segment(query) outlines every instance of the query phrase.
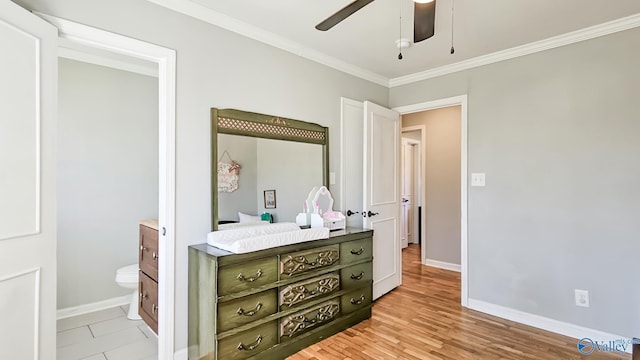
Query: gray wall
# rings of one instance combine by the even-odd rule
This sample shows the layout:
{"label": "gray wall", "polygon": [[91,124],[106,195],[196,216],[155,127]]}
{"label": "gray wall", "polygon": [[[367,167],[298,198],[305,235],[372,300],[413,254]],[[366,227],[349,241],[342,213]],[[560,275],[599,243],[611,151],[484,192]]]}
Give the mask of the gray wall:
{"label": "gray wall", "polygon": [[[238,212],[256,215],[258,208],[255,200],[257,196],[257,176],[258,170],[257,147],[257,138],[224,134],[218,134],[218,153],[219,161],[225,149],[233,160],[237,162],[241,165],[238,183],[238,189],[230,193],[217,193],[218,197],[218,220],[238,220]],[[229,162],[228,158],[224,155],[223,162]]]}
{"label": "gray wall", "polygon": [[[323,150],[322,145],[264,139],[259,139],[258,144],[258,174],[258,199],[259,213],[266,212],[272,213],[276,222],[295,222],[295,216],[303,210],[303,204],[314,186],[322,186],[323,182],[322,160]],[[276,209],[264,209],[264,195],[263,190],[276,190]]]}
{"label": "gray wall", "polygon": [[[177,350],[187,348],[187,303],[188,245],[205,242],[210,226],[210,125],[209,112],[211,107],[234,108],[304,120],[330,127],[330,169],[339,179],[339,141],[340,97],[372,101],[386,106],[388,101],[388,89],[205,23],[171,11],[142,0],[114,0],[109,2],[94,0],[19,0],[27,8],[132,37],[177,50],[177,99],[176,114],[177,120],[176,169],[176,251],[175,346]],[[339,187],[333,186],[334,196],[339,197]]]}
{"label": "gray wall", "polygon": [[[640,223],[638,219],[640,199],[640,141],[640,104],[638,97],[640,78],[640,48],[631,44],[640,44],[640,29],[633,29],[599,38],[412,84],[390,89],[390,105],[395,107],[468,93],[468,172],[486,172],[486,187],[469,187],[468,210],[469,291],[471,298],[546,317],[628,337],[640,334],[640,289],[637,285]],[[581,308],[574,305],[574,288],[590,290],[591,308]]]}
{"label": "gray wall", "polygon": [[131,293],[115,284],[116,268],[138,262],[138,220],[158,217],[158,87],[156,78],[71,60],[59,59],[59,97],[57,191],[58,231],[58,284],[57,307],[60,309],[99,301]]}
{"label": "gray wall", "polygon": [[461,239],[460,235],[461,193],[460,177],[461,161],[461,148],[460,144],[461,124],[461,106],[454,106],[434,110],[402,115],[402,126],[425,125],[426,142],[422,147],[426,162],[425,177],[423,182],[426,199],[426,203],[423,209],[426,221],[424,225],[425,233],[426,259],[455,264],[460,264]]}

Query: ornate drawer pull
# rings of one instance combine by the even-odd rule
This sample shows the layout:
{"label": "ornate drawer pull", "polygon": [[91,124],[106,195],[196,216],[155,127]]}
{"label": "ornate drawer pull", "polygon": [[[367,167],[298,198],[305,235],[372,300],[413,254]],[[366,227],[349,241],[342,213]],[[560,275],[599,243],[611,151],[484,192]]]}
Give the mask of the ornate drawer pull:
{"label": "ornate drawer pull", "polygon": [[261,303],[257,303],[255,310],[245,311],[241,306],[237,311],[237,313],[238,315],[251,316],[255,315],[262,307],[263,306]]}
{"label": "ornate drawer pull", "polygon": [[351,249],[351,254],[356,255],[361,255],[364,251],[365,249],[362,247],[358,250]]}
{"label": "ornate drawer pull", "polygon": [[152,314],[155,314],[157,311],[158,310],[158,306],[154,304],[152,304]]}
{"label": "ornate drawer pull", "polygon": [[261,335],[258,335],[258,336],[255,343],[251,345],[245,345],[242,343],[240,343],[237,347],[238,350],[251,351],[257,348],[260,343],[262,342],[263,338]]}
{"label": "ornate drawer pull", "polygon": [[361,280],[364,276],[365,274],[366,273],[362,272],[358,275],[351,274],[350,278],[354,280]]}
{"label": "ornate drawer pull", "polygon": [[154,251],[152,254],[152,259],[155,261],[157,261],[159,257],[158,256]]}
{"label": "ornate drawer pull", "polygon": [[236,278],[237,280],[242,281],[249,282],[253,282],[255,281],[263,275],[262,269],[258,269],[255,277],[251,277],[247,278],[241,273],[238,274]]}
{"label": "ornate drawer pull", "polygon": [[365,301],[365,297],[364,295],[360,295],[362,296],[357,300],[353,298],[350,299],[350,303],[354,305],[360,305]]}

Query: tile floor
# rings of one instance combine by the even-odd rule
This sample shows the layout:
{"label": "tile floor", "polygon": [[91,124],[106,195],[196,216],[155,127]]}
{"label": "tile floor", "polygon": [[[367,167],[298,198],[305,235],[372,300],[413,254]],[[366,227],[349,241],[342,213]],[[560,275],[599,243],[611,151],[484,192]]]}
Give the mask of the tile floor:
{"label": "tile floor", "polygon": [[128,306],[116,307],[96,312],[63,319],[57,321],[57,360],[157,360],[157,337],[146,325],[142,320],[133,321],[127,319],[127,315]]}

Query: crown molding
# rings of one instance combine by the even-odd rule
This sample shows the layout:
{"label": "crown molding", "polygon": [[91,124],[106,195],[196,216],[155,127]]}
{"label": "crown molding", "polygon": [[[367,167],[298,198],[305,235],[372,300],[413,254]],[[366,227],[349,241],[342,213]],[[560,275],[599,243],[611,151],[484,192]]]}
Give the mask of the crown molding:
{"label": "crown molding", "polygon": [[449,74],[477,67],[523,56],[583,41],[630,29],[640,26],[640,13],[630,16],[575,31],[546,39],[523,45],[485,55],[421,72],[405,76],[394,78],[389,81],[389,88],[395,87]]}
{"label": "crown molding", "polygon": [[191,1],[177,0],[147,0],[147,1],[194,18],[198,19],[255,40],[294,54],[354,76],[364,79],[385,87],[389,87],[389,79],[380,75],[327,55],[298,43],[289,40],[283,37],[238,20]]}

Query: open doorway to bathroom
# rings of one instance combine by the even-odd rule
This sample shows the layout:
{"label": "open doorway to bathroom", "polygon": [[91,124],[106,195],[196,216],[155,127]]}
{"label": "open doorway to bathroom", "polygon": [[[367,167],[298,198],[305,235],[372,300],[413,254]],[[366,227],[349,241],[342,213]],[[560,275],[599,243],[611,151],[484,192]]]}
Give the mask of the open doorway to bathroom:
{"label": "open doorway to bathroom", "polygon": [[[58,274],[57,299],[59,319],[70,319],[73,315],[86,314],[86,321],[59,320],[59,352],[63,341],[68,345],[83,338],[83,334],[95,340],[103,336],[114,337],[117,332],[130,339],[138,337],[141,346],[157,354],[157,338],[141,322],[126,319],[126,311],[131,304],[131,290],[118,286],[115,281],[116,270],[126,265],[138,264],[139,220],[158,219],[159,189],[159,144],[158,67],[155,63],[68,43],[60,49],[58,88],[58,122],[57,205],[58,241],[57,252]],[[73,350],[71,345],[63,350]]]}

